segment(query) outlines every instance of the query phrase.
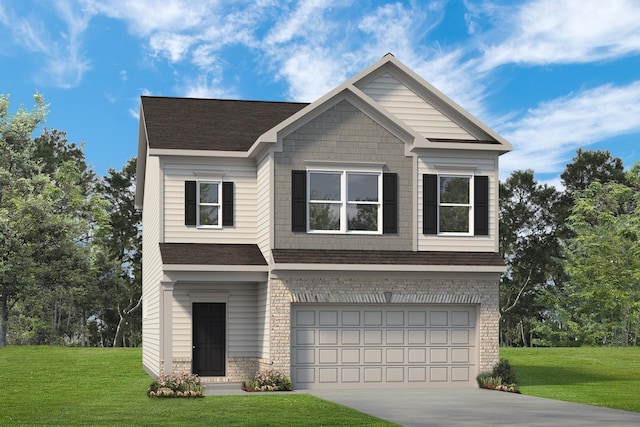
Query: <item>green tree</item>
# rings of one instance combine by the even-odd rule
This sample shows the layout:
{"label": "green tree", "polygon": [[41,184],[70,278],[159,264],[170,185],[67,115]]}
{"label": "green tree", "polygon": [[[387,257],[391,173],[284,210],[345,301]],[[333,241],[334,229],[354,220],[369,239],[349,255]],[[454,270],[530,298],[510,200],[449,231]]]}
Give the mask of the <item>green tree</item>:
{"label": "green tree", "polygon": [[10,311],[19,303],[27,304],[55,293],[61,294],[73,287],[80,287],[89,268],[87,244],[92,234],[91,224],[99,228],[100,199],[94,194],[89,194],[83,180],[83,168],[71,159],[60,158],[54,162],[50,156],[38,155],[39,143],[30,136],[45,119],[48,107],[40,94],[35,94],[35,106],[30,111],[21,106],[13,115],[9,111],[9,96],[0,96],[0,347],[4,347],[6,343]]}
{"label": "green tree", "polygon": [[105,269],[102,276],[103,299],[105,310],[102,314],[107,322],[112,318],[116,321],[112,346],[125,346],[127,337],[132,345],[140,342],[140,308],[142,303],[141,274],[141,212],[135,208],[136,159],[132,157],[120,171],[109,169],[108,174],[104,179],[100,187],[101,192],[108,204],[109,227],[104,229],[105,232],[100,234],[99,241],[104,248],[102,264]]}
{"label": "green tree", "polygon": [[507,273],[502,276],[500,287],[500,302],[501,322],[500,339],[502,345],[531,345],[535,329],[543,319],[543,314],[546,309],[542,296],[561,283],[563,275],[561,265],[558,261],[560,250],[556,236],[557,224],[557,213],[555,208],[561,194],[553,187],[540,184],[535,180],[533,170],[514,171],[508,179],[500,185],[500,249],[507,265]]}
{"label": "green tree", "polygon": [[590,336],[581,338],[589,343],[626,346],[630,343],[637,345],[640,322],[640,165],[638,162],[625,178],[626,185],[616,181],[602,182],[594,181],[583,190],[575,192],[575,202],[567,223],[573,235],[566,242],[567,263],[566,269],[570,277],[570,291],[563,302],[590,331]]}

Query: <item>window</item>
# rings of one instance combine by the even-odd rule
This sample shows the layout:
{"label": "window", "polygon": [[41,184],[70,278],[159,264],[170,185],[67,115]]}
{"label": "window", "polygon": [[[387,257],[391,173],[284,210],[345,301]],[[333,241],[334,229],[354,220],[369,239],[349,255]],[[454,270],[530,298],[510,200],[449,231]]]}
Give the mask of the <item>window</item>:
{"label": "window", "polygon": [[489,235],[488,201],[489,181],[487,176],[461,175],[435,175],[425,174],[423,178],[423,234],[460,235]]}
{"label": "window", "polygon": [[470,191],[472,177],[458,176],[439,176],[439,211],[438,213],[439,233],[469,233],[471,230],[471,215],[472,203]]}
{"label": "window", "polygon": [[221,226],[220,220],[221,202],[222,197],[221,192],[221,182],[198,182],[197,191],[198,208],[197,211],[197,225],[207,227],[217,227]]}
{"label": "window", "polygon": [[201,228],[220,228],[223,226],[234,226],[234,186],[233,182],[212,181],[185,181],[185,225],[194,225]]}
{"label": "window", "polygon": [[379,233],[381,229],[381,173],[338,171],[308,171],[308,231],[315,232],[334,232]]}

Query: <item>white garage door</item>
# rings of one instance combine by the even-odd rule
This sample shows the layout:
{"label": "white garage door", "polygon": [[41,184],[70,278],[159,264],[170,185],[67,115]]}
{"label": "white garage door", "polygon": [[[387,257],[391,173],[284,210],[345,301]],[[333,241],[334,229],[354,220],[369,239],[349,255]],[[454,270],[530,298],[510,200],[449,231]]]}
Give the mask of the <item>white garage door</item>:
{"label": "white garage door", "polygon": [[361,388],[365,387],[414,388],[474,385],[477,372],[476,325],[477,312],[476,306],[424,305],[401,306],[296,304],[292,306],[291,370],[294,387],[299,389],[322,388]]}

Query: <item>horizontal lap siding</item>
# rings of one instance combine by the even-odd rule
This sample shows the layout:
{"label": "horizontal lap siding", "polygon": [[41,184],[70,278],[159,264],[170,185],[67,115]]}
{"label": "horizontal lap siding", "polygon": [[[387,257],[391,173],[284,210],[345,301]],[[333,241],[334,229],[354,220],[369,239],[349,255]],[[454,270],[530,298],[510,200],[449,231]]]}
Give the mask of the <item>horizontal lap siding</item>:
{"label": "horizontal lap siding", "polygon": [[270,257],[270,233],[271,193],[272,160],[271,156],[267,156],[258,166],[257,177],[257,208],[256,212],[257,218],[257,243],[267,261]]}
{"label": "horizontal lap siding", "polygon": [[[189,293],[197,292],[200,297],[208,291],[212,291],[212,298],[210,302],[223,302],[216,299],[215,295],[228,294],[227,307],[227,356],[235,358],[260,357],[259,341],[262,330],[258,305],[258,284],[206,285],[196,285],[178,284],[174,290],[173,315],[173,358],[190,358],[192,354],[192,321],[191,314],[193,301]],[[206,302],[199,299],[195,302]]]}
{"label": "horizontal lap siding", "polygon": [[257,319],[258,341],[258,348],[260,353],[260,357],[264,359],[269,359],[269,353],[270,330],[269,309],[269,292],[268,285],[266,282],[258,285],[257,306]]}
{"label": "horizontal lap siding", "polygon": [[475,139],[470,134],[410,89],[389,74],[384,74],[362,87],[363,92],[379,103],[389,111],[423,136],[430,138]]}
{"label": "horizontal lap siding", "polygon": [[160,193],[159,162],[157,157],[149,157],[146,164],[145,195],[143,214],[144,227],[142,236],[144,249],[142,267],[143,309],[143,365],[154,375],[160,375],[160,313],[159,308],[162,271],[162,265],[158,243],[160,239]]}
{"label": "horizontal lap siding", "polygon": [[[256,244],[256,167],[252,160],[236,159],[199,159],[193,158],[184,162],[171,162],[167,161],[164,165],[165,229],[164,241],[168,243],[223,243]],[[207,179],[206,175],[196,175],[199,174],[221,174],[224,181],[230,181],[234,183],[234,225],[224,227],[220,229],[204,229],[193,226],[185,226],[184,215],[184,182],[188,180]]]}
{"label": "horizontal lap siding", "polygon": [[[497,251],[497,232],[495,219],[498,214],[496,210],[498,194],[497,188],[498,182],[498,161],[495,155],[487,154],[483,157],[478,157],[478,153],[461,154],[442,151],[438,153],[430,153],[428,157],[421,157],[418,162],[418,180],[417,195],[418,227],[416,231],[418,235],[418,250],[423,251],[436,250],[490,252]],[[489,236],[450,236],[424,235],[422,231],[422,220],[423,216],[422,203],[423,189],[422,174],[454,174],[460,172],[473,173],[477,175],[484,175],[489,177]]]}

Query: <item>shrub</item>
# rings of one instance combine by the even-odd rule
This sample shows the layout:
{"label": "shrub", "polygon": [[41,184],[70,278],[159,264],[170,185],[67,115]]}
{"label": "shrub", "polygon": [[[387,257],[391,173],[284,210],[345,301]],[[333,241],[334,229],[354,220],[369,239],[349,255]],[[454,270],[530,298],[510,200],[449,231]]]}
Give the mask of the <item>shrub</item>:
{"label": "shrub", "polygon": [[498,363],[494,367],[492,372],[493,376],[501,378],[503,384],[517,384],[517,378],[508,360],[506,359],[500,359]]}
{"label": "shrub", "polygon": [[292,383],[290,378],[286,376],[282,372],[273,370],[268,370],[259,373],[250,381],[243,382],[242,389],[249,392],[258,391],[288,391],[292,390]]}
{"label": "shrub", "polygon": [[153,382],[147,390],[147,395],[150,397],[203,397],[204,388],[201,384],[200,378],[194,374],[184,373],[180,375],[163,375]]}
{"label": "shrub", "polygon": [[494,367],[492,372],[482,372],[476,377],[479,387],[483,388],[509,392],[520,393],[517,384],[515,375],[513,372],[508,360],[504,359],[501,359]]}

